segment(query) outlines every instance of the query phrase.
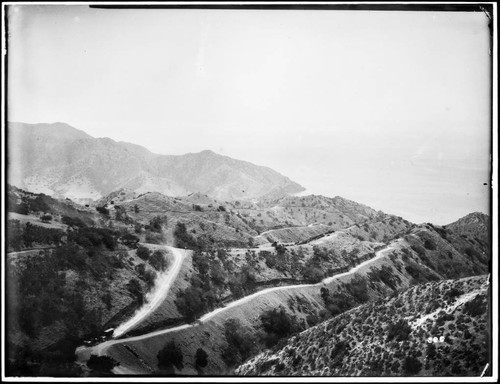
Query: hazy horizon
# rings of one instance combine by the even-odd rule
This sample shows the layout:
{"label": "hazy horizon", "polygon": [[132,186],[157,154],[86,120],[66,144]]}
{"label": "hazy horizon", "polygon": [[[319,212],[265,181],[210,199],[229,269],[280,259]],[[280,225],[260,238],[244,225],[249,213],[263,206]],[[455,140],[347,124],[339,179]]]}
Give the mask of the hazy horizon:
{"label": "hazy horizon", "polygon": [[418,223],[448,224],[475,210],[489,214],[490,173],[490,68],[488,20],[484,13],[438,12],[164,10],[101,10],[80,6],[15,5],[10,7],[8,59],[9,69],[8,120],[29,123],[64,122],[93,136],[142,145],[154,153],[175,155],[206,150],[272,168],[302,185],[308,192],[333,197],[338,195]]}

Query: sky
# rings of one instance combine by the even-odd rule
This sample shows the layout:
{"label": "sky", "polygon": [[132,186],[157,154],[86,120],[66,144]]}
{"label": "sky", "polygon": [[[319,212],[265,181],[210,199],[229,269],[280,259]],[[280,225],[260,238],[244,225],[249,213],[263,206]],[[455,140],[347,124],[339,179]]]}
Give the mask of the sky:
{"label": "sky", "polygon": [[65,122],[92,135],[139,144],[158,154],[182,154],[210,149],[218,153],[272,168],[304,186],[309,193],[348,198],[417,223],[426,222],[445,225],[473,211],[489,212],[490,174],[490,67],[488,19],[483,12],[439,12],[275,10],[157,10],[117,10],[93,9],[79,5],[14,5],[8,9],[8,120],[35,123]]}

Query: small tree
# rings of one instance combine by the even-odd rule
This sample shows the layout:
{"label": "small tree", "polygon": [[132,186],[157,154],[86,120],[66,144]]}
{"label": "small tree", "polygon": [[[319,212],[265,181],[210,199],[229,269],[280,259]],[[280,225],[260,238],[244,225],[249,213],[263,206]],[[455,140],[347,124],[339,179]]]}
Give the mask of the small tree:
{"label": "small tree", "polygon": [[177,369],[183,369],[183,357],[182,350],[176,345],[174,340],[172,340],[165,344],[164,348],[159,351],[157,355],[159,369],[169,371],[167,372],[173,373],[173,369],[174,365]]}
{"label": "small tree", "polygon": [[412,356],[408,356],[404,359],[403,366],[403,370],[405,374],[410,375],[414,375],[418,374],[422,367],[422,364],[419,359],[416,358]]}
{"label": "small tree", "polygon": [[195,363],[197,367],[201,367],[202,368],[207,366],[208,362],[208,356],[206,352],[206,351],[201,348],[198,348],[195,355]]}
{"label": "small tree", "polygon": [[264,340],[267,346],[271,347],[279,341],[279,339],[289,336],[300,330],[300,327],[295,316],[290,316],[281,305],[279,309],[267,310],[260,317],[262,327],[266,333]]}
{"label": "small tree", "polygon": [[166,260],[164,251],[160,250],[155,250],[151,256],[149,260],[150,265],[158,271],[163,271],[167,268],[168,264],[167,260]]}
{"label": "small tree", "polygon": [[136,253],[138,257],[144,260],[148,260],[149,259],[151,255],[151,252],[148,248],[143,246],[139,246],[137,249]]}
{"label": "small tree", "polygon": [[39,218],[43,221],[41,222],[46,222],[46,223],[51,221],[53,218],[52,216],[47,214],[48,215],[43,215]]}
{"label": "small tree", "polygon": [[130,248],[136,248],[139,241],[139,238],[132,234],[128,233],[121,237],[123,244]]}

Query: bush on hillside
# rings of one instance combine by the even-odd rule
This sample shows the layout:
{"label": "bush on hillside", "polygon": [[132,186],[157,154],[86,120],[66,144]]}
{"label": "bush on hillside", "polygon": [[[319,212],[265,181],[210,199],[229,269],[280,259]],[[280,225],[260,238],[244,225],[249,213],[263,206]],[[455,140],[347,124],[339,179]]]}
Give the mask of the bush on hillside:
{"label": "bush on hillside", "polygon": [[426,239],[424,242],[424,247],[429,250],[435,250],[436,248],[436,243],[431,239]]}
{"label": "bush on hillside", "polygon": [[162,230],[163,225],[167,225],[167,217],[165,216],[155,216],[150,220],[149,225],[145,225],[145,229],[155,232],[160,233]]}
{"label": "bush on hillside", "polygon": [[271,347],[277,343],[281,339],[291,335],[301,330],[301,328],[296,317],[288,314],[283,307],[265,311],[260,317],[262,327],[266,333],[264,337],[264,341],[267,347]]}
{"label": "bush on hillside", "polygon": [[52,221],[53,217],[51,215],[47,214],[46,215],[42,215],[40,218],[42,222],[48,223],[48,222]]}
{"label": "bush on hillside", "polygon": [[183,369],[184,366],[183,361],[183,354],[181,349],[176,345],[174,340],[170,340],[158,353],[157,356],[158,364],[158,368],[165,371],[173,373],[173,367],[176,367],[178,369]]}
{"label": "bush on hillside", "polygon": [[134,248],[133,249],[137,248],[138,242],[139,242],[139,238],[136,236],[132,234],[127,232],[126,234],[121,237],[121,240],[123,244],[130,248]]}
{"label": "bush on hillside", "polygon": [[203,368],[207,366],[208,362],[208,355],[204,349],[200,348],[198,348],[195,355],[195,363],[196,367],[198,367]]}
{"label": "bush on hillside", "polygon": [[68,233],[68,240],[76,243],[86,248],[89,254],[93,253],[97,247],[104,246],[109,250],[114,250],[117,244],[117,232],[111,230],[106,228],[88,227],[81,227],[76,230],[72,231]]}
{"label": "bush on hillside", "polygon": [[146,247],[141,245],[137,248],[136,252],[137,256],[143,260],[148,261],[151,256],[152,252]]}
{"label": "bush on hillside", "polygon": [[386,330],[387,332],[386,340],[389,341],[393,340],[397,341],[401,341],[408,340],[409,335],[412,331],[412,329],[408,322],[402,319],[394,323],[389,324]]}
{"label": "bush on hillside", "polygon": [[[28,222],[25,226],[13,224],[9,229],[14,236],[12,240],[8,239],[11,243],[14,242],[18,246],[20,246],[19,240],[27,247],[31,247],[35,244],[49,244],[53,245],[61,243],[64,233],[62,230],[53,228],[47,228],[32,224]],[[18,238],[19,234],[21,238]]]}
{"label": "bush on hillside", "polygon": [[134,296],[136,301],[138,305],[142,305],[144,301],[144,293],[142,287],[137,279],[133,278],[134,279],[131,279],[127,285],[127,288],[130,293]]}
{"label": "bush on hillside", "polygon": [[473,317],[477,317],[481,315],[486,312],[487,308],[487,306],[482,297],[478,295],[473,299],[464,304],[463,311],[467,314]]}
{"label": "bush on hillside", "polygon": [[83,222],[83,220],[77,217],[62,216],[62,220],[61,218],[62,223],[63,223],[71,227],[84,227],[88,226]]}
{"label": "bush on hillside", "polygon": [[167,269],[168,263],[165,254],[165,252],[161,250],[155,250],[151,256],[149,260],[150,265],[155,269],[158,271],[163,271]]}
{"label": "bush on hillside", "polygon": [[195,238],[189,234],[188,235],[187,229],[184,223],[178,222],[174,231],[174,236],[176,240],[176,247],[188,249],[199,250],[204,247],[200,244]]}
{"label": "bush on hillside", "polygon": [[424,260],[427,260],[426,253],[425,249],[421,246],[417,244],[412,244],[411,246],[412,250],[414,250],[417,254],[420,257]]}
{"label": "bush on hillside", "polygon": [[206,305],[203,299],[204,291],[201,287],[192,285],[184,290],[179,290],[175,302],[176,306],[178,310],[186,319],[189,322],[193,321],[200,315],[205,312]]}
{"label": "bush on hillside", "polygon": [[224,332],[227,344],[227,345],[223,350],[221,354],[222,358],[229,367],[237,365],[246,360],[258,350],[257,345],[257,341],[248,328],[243,327],[240,321],[233,318],[226,321],[224,325]]}
{"label": "bush on hillside", "polygon": [[369,298],[367,288],[367,283],[365,279],[358,275],[356,275],[350,282],[346,284],[346,288],[349,293],[355,298],[358,303],[362,303],[367,302]]}
{"label": "bush on hillside", "polygon": [[104,215],[109,216],[109,211],[106,207],[102,206],[98,206],[97,208],[96,206],[96,210],[100,213]]}
{"label": "bush on hillside", "polygon": [[355,302],[353,299],[346,294],[341,292],[335,292],[331,294],[327,288],[322,287],[320,291],[321,292],[321,296],[325,304],[326,309],[328,310],[331,316],[335,316],[344,312],[348,310],[354,306]]}
{"label": "bush on hillside", "polygon": [[419,373],[422,367],[422,364],[419,359],[412,356],[408,356],[404,359],[403,363],[403,367],[402,368],[405,375],[415,375]]}

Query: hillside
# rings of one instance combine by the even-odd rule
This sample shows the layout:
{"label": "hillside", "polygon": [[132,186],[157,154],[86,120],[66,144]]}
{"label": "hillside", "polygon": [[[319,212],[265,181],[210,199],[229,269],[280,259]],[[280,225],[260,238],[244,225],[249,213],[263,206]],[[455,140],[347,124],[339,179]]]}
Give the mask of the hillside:
{"label": "hillside", "polygon": [[[193,256],[190,285],[184,289],[182,294],[177,293],[176,304],[181,313],[187,309],[191,310],[192,319],[202,319],[176,328],[158,330],[153,334],[117,341],[104,352],[120,363],[115,372],[133,374],[164,375],[158,365],[158,353],[168,343],[173,340],[179,353],[183,356],[183,364],[175,369],[175,374],[188,375],[211,375],[232,374],[232,369],[253,355],[271,346],[285,343],[281,339],[366,303],[372,303],[420,284],[488,273],[488,257],[480,253],[468,254],[464,251],[471,246],[470,241],[441,229],[437,230],[427,224],[411,228],[404,236],[390,242],[388,249],[377,250],[378,257],[370,256],[347,265],[348,270],[362,262],[364,266],[351,273],[333,272],[323,283],[286,286],[261,286],[255,294],[250,291],[252,279],[248,277],[253,273],[256,280],[265,276],[264,271],[270,271],[278,266],[251,265],[252,260],[259,260],[257,250],[254,257],[251,250],[238,260],[236,251],[223,254],[206,255],[206,265],[201,256]],[[225,287],[232,287],[230,279],[240,282],[244,292],[241,304],[233,306],[231,302],[242,296],[235,295],[224,308]],[[336,244],[334,250],[345,250],[349,259],[353,240],[361,241],[344,232],[336,241],[323,244]],[[263,318],[276,316],[292,328],[282,334],[276,333],[279,328],[266,328]],[[299,259],[299,265],[307,264],[309,260],[322,260],[324,266],[336,253],[304,253],[304,259]],[[208,355],[208,364],[202,369],[196,365],[195,354],[201,347]],[[220,280],[215,273],[221,266],[232,265],[237,269],[222,275],[225,279]],[[289,246],[285,254],[291,254],[295,246]],[[178,306],[181,302],[190,303],[189,307]],[[387,324],[392,323],[389,314],[385,319]],[[203,312],[211,317],[204,320]],[[280,246],[273,253],[279,253]],[[205,287],[214,287],[207,291]]]}
{"label": "hillside", "polygon": [[489,216],[479,212],[475,212],[467,215],[452,223],[445,225],[444,227],[456,233],[461,236],[466,236],[478,240],[485,244],[490,243],[490,218]]}
{"label": "hillside", "polygon": [[89,199],[96,200],[103,196],[121,188],[129,189],[138,193],[153,192],[157,191],[170,196],[188,195],[193,192],[199,192],[220,199],[256,198],[267,194],[272,191],[280,191],[286,194],[302,191],[303,187],[268,167],[260,166],[207,151],[176,156],[157,155],[137,145],[115,141],[108,138],[94,138],[81,131],[62,123],[46,124],[28,124],[10,122],[8,126],[9,148],[8,159],[10,164],[16,164],[9,173],[9,183],[32,192],[37,192],[84,201]]}
{"label": "hillside", "polygon": [[361,306],[328,320],[289,339],[284,346],[266,351],[234,370],[237,375],[304,376],[480,376],[487,363],[491,363],[491,352],[488,348],[490,323],[488,315],[489,300],[489,284],[486,276],[454,280],[438,281],[416,286],[383,300]]}
{"label": "hillside", "polygon": [[171,257],[166,247],[149,244],[138,245],[139,239],[123,227],[108,226],[110,218],[93,208],[80,206],[68,200],[58,200],[42,194],[35,194],[8,186],[6,257],[6,307],[9,314],[6,320],[6,368],[9,375],[48,376],[64,374],[81,375],[79,368],[73,365],[74,348],[86,341],[102,336],[105,329],[115,326],[132,315],[137,308],[141,306],[158,279],[167,271]]}
{"label": "hillside", "polygon": [[[330,319],[400,294],[409,288],[438,281],[488,274],[490,270],[490,248],[476,237],[457,233],[449,228],[428,224],[416,225],[341,197],[305,196],[273,199],[224,201],[198,192],[181,197],[170,197],[157,192],[139,193],[121,188],[87,206],[9,187],[7,246],[14,251],[8,254],[10,293],[23,291],[21,303],[9,295],[10,313],[22,313],[23,322],[9,324],[10,372],[31,372],[48,374],[56,369],[48,360],[53,353],[59,363],[65,349],[60,346],[78,347],[79,367],[66,360],[61,369],[73,376],[87,375],[87,364],[94,347],[82,346],[84,340],[126,320],[141,303],[160,271],[157,256],[152,257],[152,251],[167,244],[189,249],[168,295],[150,315],[101,352],[117,361],[114,373],[165,375],[164,367],[158,360],[159,353],[173,340],[185,360],[173,373],[184,375],[231,375],[240,364],[269,348],[280,349],[289,338]],[[353,369],[364,356],[354,355],[349,375],[366,375],[364,368]],[[197,356],[201,348],[207,355],[207,364],[201,367]],[[401,363],[399,368],[383,367],[384,371],[399,375]],[[388,311],[384,318],[385,326],[392,323]],[[151,251],[138,250],[139,242]],[[41,365],[37,361],[38,353],[43,356]],[[470,369],[463,365],[453,370]]]}

